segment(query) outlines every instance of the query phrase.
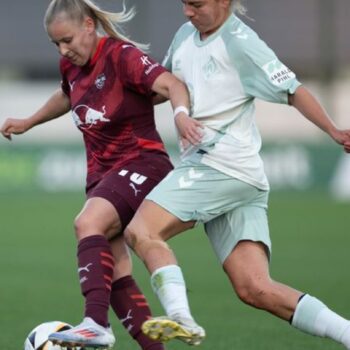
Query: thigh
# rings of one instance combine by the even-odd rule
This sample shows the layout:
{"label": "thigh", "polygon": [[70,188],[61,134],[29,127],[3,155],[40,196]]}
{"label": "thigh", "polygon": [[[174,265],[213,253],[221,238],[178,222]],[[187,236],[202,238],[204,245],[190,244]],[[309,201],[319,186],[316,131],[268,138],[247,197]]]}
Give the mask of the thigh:
{"label": "thigh", "polygon": [[232,284],[236,290],[255,283],[262,283],[270,281],[269,272],[269,260],[265,245],[261,242],[245,241],[240,241],[231,253],[226,259],[223,264],[223,267],[229,278]]}
{"label": "thigh", "polygon": [[[132,220],[126,229],[127,235],[133,239],[140,236],[155,239],[167,240],[179,233],[188,230],[194,226],[195,222],[191,221],[183,221],[156,203],[152,201],[145,199],[135,214]],[[132,242],[129,243],[133,246]]]}
{"label": "thigh", "polygon": [[265,246],[269,257],[271,253],[271,243],[268,224],[267,211],[264,204],[265,200],[263,199],[260,207],[257,201],[252,205],[241,206],[206,223],[205,228],[206,233],[218,258],[222,264],[235,248],[239,242],[244,241],[260,242]]}
{"label": "thigh", "polygon": [[102,234],[109,238],[121,231],[121,223],[119,215],[114,206],[107,200],[103,198],[95,197],[87,200],[84,206],[76,218],[75,223],[76,229],[79,239],[81,239],[87,236],[99,234]]}

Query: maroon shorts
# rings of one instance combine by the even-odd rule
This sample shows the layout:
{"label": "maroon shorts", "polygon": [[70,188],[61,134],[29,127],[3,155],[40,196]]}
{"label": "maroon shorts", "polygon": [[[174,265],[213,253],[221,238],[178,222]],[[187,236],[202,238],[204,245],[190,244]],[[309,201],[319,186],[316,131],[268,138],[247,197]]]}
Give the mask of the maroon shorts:
{"label": "maroon shorts", "polygon": [[170,161],[159,162],[157,168],[150,166],[150,160],[135,160],[117,169],[113,169],[106,173],[97,184],[87,189],[87,198],[100,197],[109,201],[116,209],[120,218],[123,229],[128,225],[140,204],[146,196],[172,169]]}

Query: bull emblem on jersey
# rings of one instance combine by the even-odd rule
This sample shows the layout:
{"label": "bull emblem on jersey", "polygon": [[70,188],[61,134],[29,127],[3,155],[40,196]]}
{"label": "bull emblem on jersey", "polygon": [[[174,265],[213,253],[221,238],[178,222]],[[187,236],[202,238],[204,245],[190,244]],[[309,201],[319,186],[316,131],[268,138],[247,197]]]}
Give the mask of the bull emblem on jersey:
{"label": "bull emblem on jersey", "polygon": [[77,105],[72,112],[72,116],[75,123],[77,127],[86,128],[90,128],[100,122],[109,122],[111,121],[103,116],[106,114],[106,110],[105,106],[102,107],[102,111],[99,111],[89,107],[90,106],[84,105]]}

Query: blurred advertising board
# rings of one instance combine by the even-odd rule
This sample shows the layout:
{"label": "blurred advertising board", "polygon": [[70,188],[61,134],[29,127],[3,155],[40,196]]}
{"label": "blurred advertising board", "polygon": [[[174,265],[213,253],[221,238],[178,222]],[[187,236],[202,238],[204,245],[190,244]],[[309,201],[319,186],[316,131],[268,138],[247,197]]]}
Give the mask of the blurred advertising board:
{"label": "blurred advertising board", "polygon": [[[264,146],[261,152],[265,166],[265,170],[269,179],[272,191],[328,191],[341,199],[350,199],[350,155],[344,154],[339,146],[331,144],[313,144],[295,143],[275,144],[269,143]],[[85,153],[83,147],[76,145],[32,145],[2,145],[0,152],[0,193],[10,192],[41,191],[53,192],[66,191],[83,191],[86,173],[85,162]],[[178,158],[176,146],[167,146],[169,152],[176,163]]]}

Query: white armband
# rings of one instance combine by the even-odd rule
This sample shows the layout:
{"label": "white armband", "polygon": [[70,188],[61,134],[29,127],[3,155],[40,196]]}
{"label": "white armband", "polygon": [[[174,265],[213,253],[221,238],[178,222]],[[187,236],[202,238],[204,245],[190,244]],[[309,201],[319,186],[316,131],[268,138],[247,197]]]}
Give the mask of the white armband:
{"label": "white armband", "polygon": [[173,113],[173,117],[175,118],[179,113],[183,112],[189,116],[189,109],[186,107],[182,105],[177,107],[176,107]]}

